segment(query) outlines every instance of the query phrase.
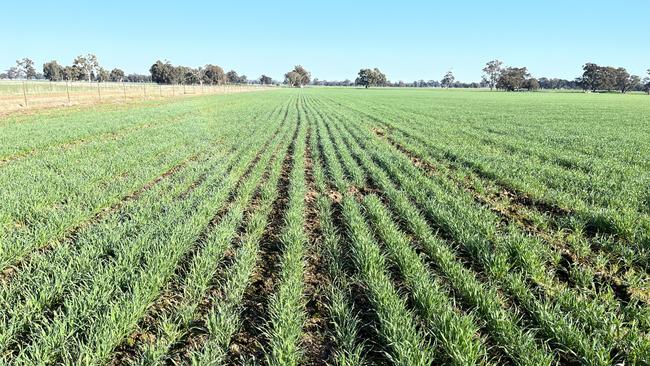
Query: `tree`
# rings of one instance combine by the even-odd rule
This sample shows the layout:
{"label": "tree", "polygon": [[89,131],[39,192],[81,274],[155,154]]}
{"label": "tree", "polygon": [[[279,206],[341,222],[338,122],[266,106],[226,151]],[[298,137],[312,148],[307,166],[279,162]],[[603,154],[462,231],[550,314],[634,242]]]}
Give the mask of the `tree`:
{"label": "tree", "polygon": [[150,68],[151,80],[156,83],[163,84],[171,84],[183,80],[178,75],[176,68],[168,61],[163,62],[158,59]]}
{"label": "tree", "polygon": [[305,85],[309,84],[311,78],[311,74],[305,68],[300,65],[296,65],[293,70],[299,74],[300,74],[301,78],[300,83],[301,81],[301,85]]}
{"label": "tree", "polygon": [[502,89],[508,91],[516,91],[524,87],[526,83],[527,78],[530,76],[528,72],[526,67],[519,68],[513,67],[509,67],[502,70],[496,85],[497,89]]}
{"label": "tree", "polygon": [[97,58],[94,54],[89,53],[85,56],[77,56],[73,62],[73,68],[76,68],[76,73],[79,80],[83,79],[85,78],[88,82],[92,81],[94,72],[99,70],[99,64]]}
{"label": "tree", "polygon": [[118,68],[115,68],[110,72],[109,77],[110,81],[115,82],[121,82],[124,80],[125,76],[125,75],[124,71]]}
{"label": "tree", "polygon": [[453,75],[452,71],[451,70],[447,72],[441,81],[442,88],[443,87],[447,88],[451,87],[455,80],[455,78]]}
{"label": "tree", "polygon": [[523,86],[525,88],[529,91],[534,91],[539,89],[540,88],[540,84],[538,80],[535,78],[528,78],[530,79],[526,79]]}
{"label": "tree", "polygon": [[615,88],[617,88],[617,82],[616,84],[617,75],[617,71],[615,68],[607,66],[608,67],[599,67],[598,72],[597,85],[600,90],[605,90],[610,91]]}
{"label": "tree", "polygon": [[57,61],[54,60],[43,64],[43,73],[45,78],[51,81],[59,81],[63,79],[63,66],[59,65]]}
{"label": "tree", "polygon": [[76,71],[73,66],[65,66],[63,69],[63,80],[70,81],[72,81],[77,80],[77,76]]}
{"label": "tree", "polygon": [[137,82],[141,83],[146,82],[152,82],[152,80],[151,75],[133,74],[128,74],[125,78],[126,81],[131,82]]}
{"label": "tree", "polygon": [[610,91],[614,89],[621,91],[623,93],[638,87],[640,83],[640,78],[635,75],[630,75],[624,67],[615,68],[610,66],[602,66],[592,63],[588,63],[583,66],[583,74],[580,80],[583,90],[590,90],[594,92],[601,90],[605,90]]}
{"label": "tree", "polygon": [[230,71],[226,73],[226,79],[227,83],[232,84],[240,83],[239,82],[239,76],[237,72],[233,70],[230,70]]}
{"label": "tree", "polygon": [[298,72],[294,71],[291,71],[285,74],[285,83],[290,86],[297,87],[301,87],[301,83],[302,77]]}
{"label": "tree", "polygon": [[96,79],[99,82],[105,82],[109,80],[110,75],[109,71],[105,69],[102,67],[100,67],[97,72]]}
{"label": "tree", "polygon": [[309,84],[311,78],[311,74],[305,69],[300,65],[295,65],[294,69],[285,74],[285,83],[291,86],[298,87]]}
{"label": "tree", "polygon": [[32,79],[36,77],[36,70],[34,67],[34,61],[26,57],[20,61],[16,61],[16,64],[21,68],[22,68],[23,75],[25,75],[25,79]]}
{"label": "tree", "polygon": [[355,84],[358,85],[364,86],[366,88],[374,84],[374,78],[373,71],[370,69],[361,69],[358,74],[358,76],[355,81]]}
{"label": "tree", "polygon": [[205,65],[204,74],[204,79],[206,83],[211,84],[216,84],[218,85],[226,83],[226,76],[223,69],[220,66],[209,64]]}
{"label": "tree", "polygon": [[605,67],[592,63],[588,63],[583,66],[582,84],[584,90],[590,90],[594,92],[600,90],[610,90],[616,86],[616,75],[617,73],[615,69],[611,67]]}
{"label": "tree", "polygon": [[18,77],[23,76],[27,79],[31,79],[35,78],[36,74],[35,68],[34,67],[34,63],[31,59],[27,58],[22,58],[24,59],[18,60],[16,62],[16,67],[18,71]]}
{"label": "tree", "polygon": [[379,70],[378,68],[374,68],[375,80],[375,84],[378,86],[385,86],[388,82],[386,75]]}
{"label": "tree", "polygon": [[625,93],[630,90],[636,88],[640,83],[640,78],[635,75],[630,75],[625,68],[620,67],[616,69],[614,73],[615,77],[615,84],[618,89],[621,93]]}
{"label": "tree", "polygon": [[495,60],[488,62],[482,70],[484,73],[482,80],[490,87],[490,90],[493,90],[497,83],[502,69],[502,61],[498,60]]}
{"label": "tree", "polygon": [[262,74],[259,79],[260,84],[261,84],[265,85],[272,84],[272,78],[266,75]]}
{"label": "tree", "polygon": [[616,87],[617,70],[611,67],[605,67],[592,63],[588,63],[583,66],[582,84],[584,90],[590,90],[593,92],[600,90],[610,90]]}
{"label": "tree", "polygon": [[377,68],[372,69],[362,69],[359,71],[357,79],[355,80],[355,84],[365,86],[363,87],[368,88],[371,86],[381,86],[385,85],[387,81],[386,76]]}
{"label": "tree", "polygon": [[181,72],[183,76],[183,82],[187,84],[195,84],[200,83],[201,77],[201,71],[198,69],[194,69],[190,67],[182,67],[182,72]]}
{"label": "tree", "polygon": [[8,80],[9,79],[16,79],[20,77],[20,70],[16,67],[10,67],[6,72]]}
{"label": "tree", "polygon": [[583,73],[581,79],[581,83],[584,90],[588,90],[595,91],[598,89],[598,77],[599,79],[598,70],[599,66],[593,63],[586,63],[583,67]]}
{"label": "tree", "polygon": [[647,72],[649,76],[644,79],[645,83],[644,88],[645,86],[645,90],[650,96],[650,69],[648,69]]}
{"label": "tree", "polygon": [[197,83],[201,85],[203,84],[205,71],[203,67],[199,67],[194,69],[190,68],[189,71],[191,75],[190,76],[191,83],[193,84]]}

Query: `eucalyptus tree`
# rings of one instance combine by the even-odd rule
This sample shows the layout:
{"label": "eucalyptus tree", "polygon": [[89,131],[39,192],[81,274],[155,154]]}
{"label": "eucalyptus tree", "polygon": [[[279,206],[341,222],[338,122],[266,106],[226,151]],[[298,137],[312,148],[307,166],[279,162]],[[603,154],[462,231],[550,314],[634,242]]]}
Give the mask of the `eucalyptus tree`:
{"label": "eucalyptus tree", "polygon": [[484,73],[482,80],[490,87],[490,90],[493,90],[497,83],[502,70],[502,66],[503,62],[499,60],[493,60],[488,62],[482,70]]}

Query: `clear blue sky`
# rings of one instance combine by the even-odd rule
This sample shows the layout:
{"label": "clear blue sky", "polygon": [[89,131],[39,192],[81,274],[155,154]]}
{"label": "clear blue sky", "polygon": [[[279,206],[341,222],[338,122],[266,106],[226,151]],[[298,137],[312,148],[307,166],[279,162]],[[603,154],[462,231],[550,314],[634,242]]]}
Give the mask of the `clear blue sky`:
{"label": "clear blue sky", "polygon": [[381,1],[377,0],[279,1],[142,1],[6,1],[1,7],[0,35],[0,69],[7,69],[17,58],[30,57],[40,66],[51,58],[68,65],[77,54],[95,53],[105,68],[121,67],[127,72],[145,73],[156,59],[169,59],[172,63],[193,66],[215,63],[227,70],[232,68],[252,78],[264,73],[278,79],[295,64],[302,64],[320,79],[353,79],[360,67],[380,67],[391,80],[439,79],[450,68],[460,81],[479,81],[484,62],[497,58],[512,66],[527,66],[534,77],[551,76],[572,79],[577,76],[583,63],[592,62],[625,67],[632,73],[642,75],[650,65],[650,1],[539,0],[535,1]]}

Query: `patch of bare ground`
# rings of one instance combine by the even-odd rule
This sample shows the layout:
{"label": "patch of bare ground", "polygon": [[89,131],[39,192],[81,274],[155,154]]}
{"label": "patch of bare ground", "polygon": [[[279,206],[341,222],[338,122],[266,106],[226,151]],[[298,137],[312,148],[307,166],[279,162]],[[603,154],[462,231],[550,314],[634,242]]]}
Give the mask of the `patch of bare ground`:
{"label": "patch of bare ground", "polygon": [[10,267],[3,269],[0,275],[0,283],[8,283],[14,275],[20,271],[34,253],[46,253],[50,251],[57,245],[64,242],[69,242],[74,245],[80,232],[87,227],[94,225],[115,212],[124,206],[129,202],[136,200],[145,192],[151,189],[165,179],[181,171],[189,162],[197,160],[200,154],[195,154],[170,168],[141,187],[123,197],[118,201],[97,211],[93,216],[70,228],[62,237],[36,250]]}
{"label": "patch of bare ground", "polygon": [[245,292],[242,303],[241,328],[233,337],[227,354],[227,363],[231,365],[239,365],[245,362],[263,362],[265,354],[264,352],[267,342],[264,332],[264,328],[268,320],[268,302],[278,280],[279,266],[281,255],[281,231],[284,226],[284,218],[288,205],[288,193],[290,182],[290,174],[293,167],[293,155],[299,129],[297,126],[292,137],[292,141],[283,160],[280,176],[277,187],[278,195],[272,206],[268,224],[260,242],[258,265],[255,268],[251,276],[251,282]]}

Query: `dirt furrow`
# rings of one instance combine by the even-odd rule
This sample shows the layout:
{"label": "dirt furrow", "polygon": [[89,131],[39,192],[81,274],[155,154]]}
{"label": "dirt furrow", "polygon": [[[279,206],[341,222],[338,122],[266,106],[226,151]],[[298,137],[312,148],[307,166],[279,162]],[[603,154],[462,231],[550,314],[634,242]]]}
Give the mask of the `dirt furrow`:
{"label": "dirt furrow", "polygon": [[251,277],[251,282],[246,291],[242,303],[241,328],[233,337],[228,353],[228,364],[238,365],[246,361],[261,362],[264,358],[264,351],[266,344],[266,338],[264,334],[264,328],[268,320],[268,301],[276,285],[281,253],[281,244],[280,237],[281,231],[284,226],[284,218],[288,203],[288,191],[290,184],[289,179],[291,170],[293,166],[293,155],[299,129],[297,125],[292,138],[291,143],[284,158],[277,187],[278,195],[273,205],[269,219],[269,223],[260,243],[258,264]]}

